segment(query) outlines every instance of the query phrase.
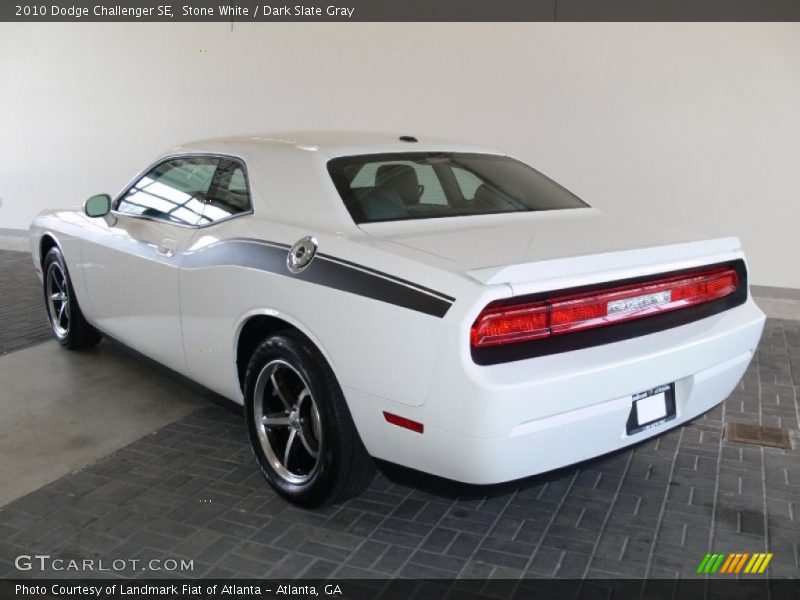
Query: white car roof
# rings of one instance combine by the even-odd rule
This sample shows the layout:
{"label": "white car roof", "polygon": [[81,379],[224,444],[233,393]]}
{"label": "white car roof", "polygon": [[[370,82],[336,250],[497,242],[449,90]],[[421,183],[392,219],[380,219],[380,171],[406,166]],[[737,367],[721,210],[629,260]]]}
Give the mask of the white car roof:
{"label": "white car roof", "polygon": [[327,162],[334,157],[355,155],[408,152],[472,152],[490,154],[502,154],[492,149],[443,140],[414,136],[417,141],[404,141],[399,138],[413,133],[378,133],[323,131],[303,131],[242,135],[199,140],[176,147],[163,154],[159,160],[170,156],[190,154],[222,154],[240,157],[247,164],[250,187],[256,217],[284,223],[300,223],[318,228],[353,235],[362,233],[349,214],[327,171]]}
{"label": "white car roof", "polygon": [[[193,141],[172,149],[170,153],[181,152],[208,151],[216,146],[225,147],[228,151],[240,149],[243,154],[253,152],[254,146],[267,145],[273,150],[281,149],[306,151],[311,150],[319,151],[330,157],[372,153],[428,151],[449,151],[476,152],[496,154],[500,152],[493,149],[425,136],[418,136],[413,132],[393,133],[360,132],[354,131],[291,131],[287,132],[275,132],[247,135],[227,136]],[[404,140],[400,137],[410,137],[417,141]]]}

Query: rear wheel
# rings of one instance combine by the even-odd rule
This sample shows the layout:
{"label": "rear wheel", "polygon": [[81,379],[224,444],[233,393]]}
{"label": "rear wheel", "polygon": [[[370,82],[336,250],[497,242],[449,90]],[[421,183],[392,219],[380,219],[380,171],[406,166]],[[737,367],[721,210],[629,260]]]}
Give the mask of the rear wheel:
{"label": "rear wheel", "polygon": [[255,351],[250,360],[245,379],[245,404],[248,432],[255,456],[266,479],[279,494],[291,502],[307,508],[344,500],[362,492],[373,478],[375,468],[357,432],[340,387],[329,365],[319,351],[304,337],[291,330],[270,336]]}
{"label": "rear wheel", "polygon": [[59,247],[53,247],[47,253],[43,262],[43,284],[46,309],[49,321],[55,338],[64,347],[70,349],[78,349],[90,347],[98,343],[102,337],[100,333],[85,320],[75,295],[63,255]]}

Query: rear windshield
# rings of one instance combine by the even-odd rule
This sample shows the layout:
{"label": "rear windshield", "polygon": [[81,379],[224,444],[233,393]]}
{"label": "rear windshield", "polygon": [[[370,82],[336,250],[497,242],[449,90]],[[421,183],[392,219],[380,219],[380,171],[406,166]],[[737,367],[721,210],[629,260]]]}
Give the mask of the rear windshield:
{"label": "rear windshield", "polygon": [[503,213],[554,210],[587,207],[585,203],[570,192],[526,164],[504,156],[469,153],[410,153],[360,155],[335,158],[328,162],[328,170],[349,212],[357,223]]}

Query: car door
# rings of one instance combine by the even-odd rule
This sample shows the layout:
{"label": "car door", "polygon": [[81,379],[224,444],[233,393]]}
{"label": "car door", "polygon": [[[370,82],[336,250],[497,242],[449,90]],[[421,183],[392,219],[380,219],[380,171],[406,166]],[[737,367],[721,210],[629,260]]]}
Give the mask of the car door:
{"label": "car door", "polygon": [[234,320],[240,315],[233,307],[239,306],[244,289],[237,285],[237,269],[215,264],[204,259],[203,250],[223,240],[242,237],[243,232],[252,231],[235,219],[252,214],[253,209],[246,164],[237,158],[221,159],[205,205],[203,228],[192,247],[192,253],[181,265],[181,311],[184,343],[190,378],[222,394],[227,394],[233,362],[230,358],[231,338]]}
{"label": "car door", "polygon": [[91,304],[92,321],[103,331],[159,362],[184,374],[187,369],[181,330],[179,266],[184,253],[190,246],[199,226],[211,220],[203,216],[209,191],[221,158],[210,156],[183,156],[161,161],[133,183],[115,202],[111,216],[100,224],[102,230],[87,238],[82,250],[85,281]]}

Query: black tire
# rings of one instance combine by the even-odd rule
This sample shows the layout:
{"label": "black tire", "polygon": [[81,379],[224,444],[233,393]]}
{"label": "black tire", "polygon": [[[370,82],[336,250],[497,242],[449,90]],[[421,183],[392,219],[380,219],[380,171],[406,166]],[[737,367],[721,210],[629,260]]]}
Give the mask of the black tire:
{"label": "black tire", "polygon": [[[375,472],[375,465],[364,446],[354,424],[341,389],[327,361],[313,344],[298,332],[287,330],[270,336],[256,348],[249,362],[245,377],[245,411],[248,433],[253,451],[263,475],[278,494],[294,504],[309,508],[340,502],[359,494],[370,484]],[[282,439],[292,447],[287,455],[280,445]],[[279,453],[289,457],[285,467]],[[273,425],[261,424],[266,415]],[[288,421],[279,426],[276,421]]]}
{"label": "black tire", "polygon": [[[102,339],[102,335],[85,320],[75,295],[65,260],[61,251],[58,247],[53,247],[46,254],[43,261],[43,288],[46,311],[54,337],[63,347],[72,350],[84,349],[95,345]],[[57,295],[60,299],[53,299]]]}

